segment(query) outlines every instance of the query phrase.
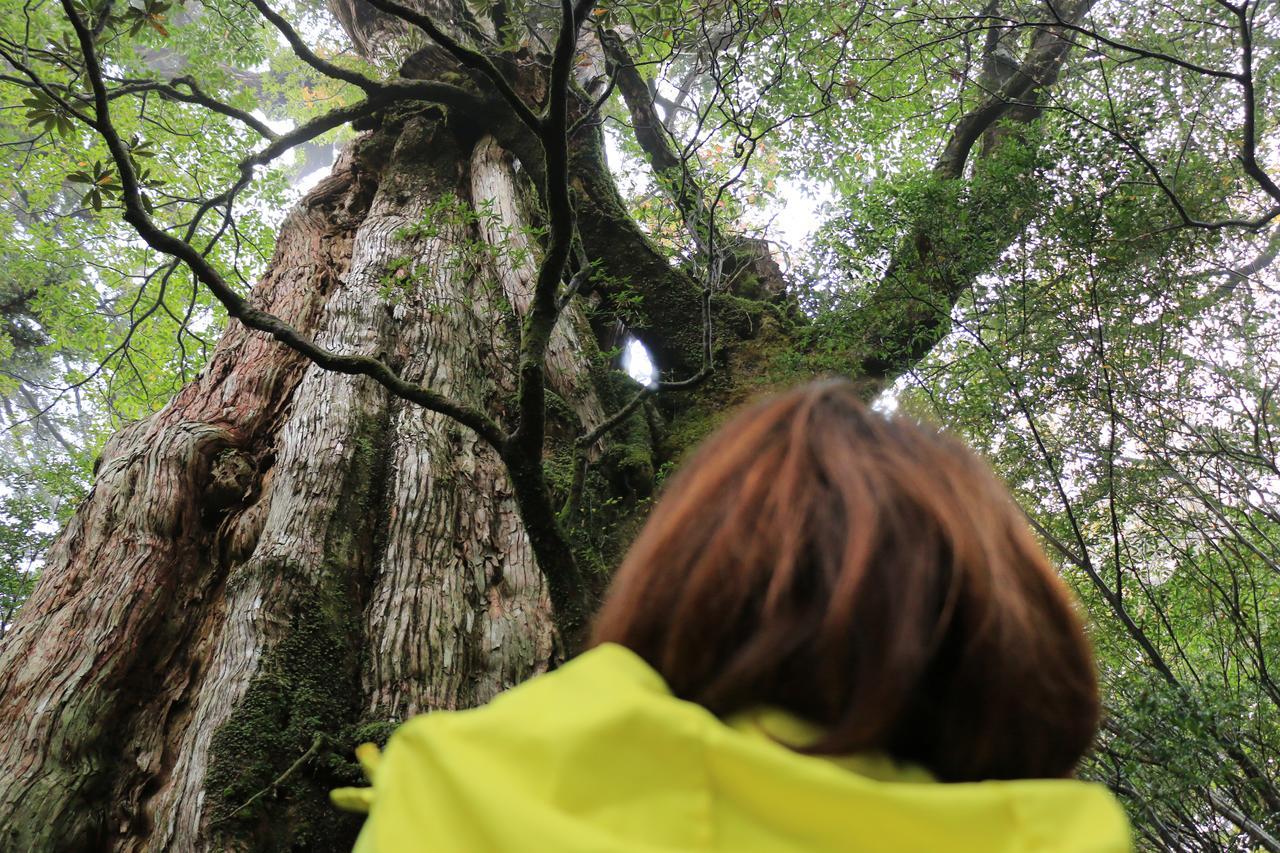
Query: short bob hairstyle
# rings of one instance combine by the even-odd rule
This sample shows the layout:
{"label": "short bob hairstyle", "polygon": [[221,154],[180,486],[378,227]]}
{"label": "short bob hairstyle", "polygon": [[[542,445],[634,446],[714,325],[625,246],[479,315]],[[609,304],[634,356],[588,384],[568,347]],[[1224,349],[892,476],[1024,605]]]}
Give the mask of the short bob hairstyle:
{"label": "short bob hairstyle", "polygon": [[930,770],[941,782],[1070,776],[1096,734],[1101,709],[1091,651],[1069,593],[1036,543],[1017,507],[985,463],[958,441],[904,417],[886,417],[862,405],[852,383],[829,379],[800,387],[747,409],[714,434],[671,481],[616,575],[594,627],[592,643],[616,642],[638,653],[663,676],[675,695],[722,715],[767,706],[783,709],[820,726],[825,735],[801,751],[834,755],[876,750]]}

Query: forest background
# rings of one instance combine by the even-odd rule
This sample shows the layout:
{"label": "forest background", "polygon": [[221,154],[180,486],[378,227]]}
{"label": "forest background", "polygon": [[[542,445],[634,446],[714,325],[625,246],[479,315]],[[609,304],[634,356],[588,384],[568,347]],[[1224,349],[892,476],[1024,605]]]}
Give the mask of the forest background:
{"label": "forest background", "polygon": [[1147,850],[1280,850],[1280,334],[1279,8],[1273,0],[784,2],[777,0],[577,3],[441,0],[0,0],[0,444],[0,846],[25,849],[342,849],[359,823],[328,808],[324,791],[359,777],[350,751],[414,712],[479,703],[571,653],[604,583],[665,477],[729,408],[768,390],[830,371],[853,376],[885,411],[939,421],[989,456],[1088,614],[1105,688],[1106,726],[1082,772],[1120,795]]}

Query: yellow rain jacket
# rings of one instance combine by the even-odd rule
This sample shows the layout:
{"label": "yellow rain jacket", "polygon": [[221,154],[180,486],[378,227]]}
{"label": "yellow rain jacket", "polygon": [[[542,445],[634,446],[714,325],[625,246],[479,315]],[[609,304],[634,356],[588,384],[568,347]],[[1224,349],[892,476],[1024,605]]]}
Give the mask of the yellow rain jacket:
{"label": "yellow rain jacket", "polygon": [[477,710],[430,713],[408,721],[395,732],[380,760],[367,749],[363,755],[373,788],[336,790],[334,800],[348,807],[368,806],[369,814],[355,848],[358,853],[405,853],[409,851],[570,851],[657,853],[661,851],[955,851],[959,853],[1013,853],[1017,851],[1119,852],[1131,850],[1127,822],[1118,804],[1103,786],[1072,780],[1033,780],[940,784],[921,769],[900,766],[883,757],[828,758],[798,754],[776,741],[802,742],[815,732],[789,715],[767,710],[722,721],[698,705],[673,698],[660,676],[635,654],[619,645],[600,645],[560,669],[516,687]]}

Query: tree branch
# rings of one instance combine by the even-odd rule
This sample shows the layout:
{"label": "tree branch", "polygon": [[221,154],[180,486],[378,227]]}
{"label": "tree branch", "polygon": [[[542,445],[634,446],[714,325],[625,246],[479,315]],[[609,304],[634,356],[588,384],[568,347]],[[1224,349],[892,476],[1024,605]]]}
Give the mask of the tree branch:
{"label": "tree branch", "polygon": [[[875,338],[863,343],[866,351],[858,356],[857,375],[883,386],[923,358],[949,331],[951,309],[975,273],[970,269],[953,270],[933,257],[937,236],[918,224],[891,258],[882,280],[865,302],[863,310],[876,317]],[[943,181],[962,178],[974,145],[1003,118],[1023,128],[1037,119],[1042,111],[1041,100],[1048,89],[1056,83],[1073,43],[1056,28],[1038,29],[1019,68],[1005,82],[1004,87],[959,119],[934,166],[933,174]],[[985,255],[993,260],[1025,225],[1024,221],[1011,217],[995,244],[984,247]],[[1066,18],[1077,22],[1097,0],[1075,0]]]}
{"label": "tree branch", "polygon": [[276,12],[263,0],[249,0],[253,5],[284,37],[297,57],[323,75],[349,83],[362,89],[368,94],[381,87],[379,83],[357,72],[343,68],[316,55],[286,20]]}
{"label": "tree branch", "polygon": [[450,36],[428,16],[392,0],[366,0],[376,9],[405,21],[419,28],[457,60],[464,67],[477,71],[490,81],[524,124],[537,133],[541,128],[540,119],[514,89],[511,83],[488,56],[459,42]]}
{"label": "tree branch", "polygon": [[227,822],[261,798],[274,791],[308,761],[318,753],[327,739],[325,734],[317,732],[310,747],[282,773],[268,785],[251,796],[248,800],[217,820],[220,822]]}

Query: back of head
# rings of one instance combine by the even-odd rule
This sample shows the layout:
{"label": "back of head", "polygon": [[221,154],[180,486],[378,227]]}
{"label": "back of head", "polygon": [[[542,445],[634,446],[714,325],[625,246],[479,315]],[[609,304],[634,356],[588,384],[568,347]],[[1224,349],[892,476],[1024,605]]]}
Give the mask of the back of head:
{"label": "back of head", "polygon": [[1100,713],[1096,679],[1088,643],[1067,591],[1039,548],[1005,489],[982,461],[957,441],[903,418],[887,418],[863,406],[852,384],[834,380],[809,384],[755,406],[722,427],[673,478],[620,569],[596,623],[593,642],[617,642],[637,652],[663,676],[675,694],[724,716],[762,706],[778,707],[819,725],[826,734],[806,750],[830,755],[877,751],[926,767],[943,782],[1069,776],[1095,735]]}

